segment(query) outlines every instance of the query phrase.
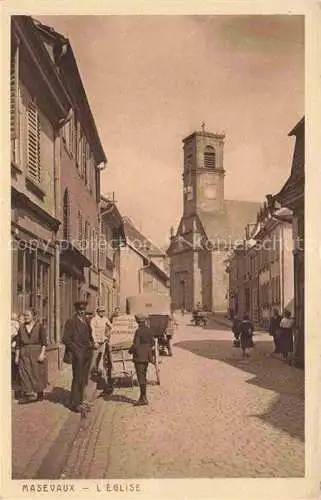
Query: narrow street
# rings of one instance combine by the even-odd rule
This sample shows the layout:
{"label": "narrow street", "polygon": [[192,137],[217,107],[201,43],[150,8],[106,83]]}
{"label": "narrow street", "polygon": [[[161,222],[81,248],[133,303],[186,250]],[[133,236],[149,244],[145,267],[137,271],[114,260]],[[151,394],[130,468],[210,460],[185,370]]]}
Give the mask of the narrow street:
{"label": "narrow street", "polygon": [[[304,371],[293,368],[270,356],[272,348],[271,338],[265,333],[257,332],[255,339],[256,345],[248,359],[241,359],[239,349],[232,347],[231,332],[226,327],[214,323],[205,328],[190,326],[190,317],[181,318],[173,343],[173,358],[163,357],[161,367],[161,386],[156,386],[153,366],[149,372],[148,396],[150,401],[148,408],[132,406],[138,395],[138,388],[117,388],[108,400],[96,399],[94,409],[87,419],[82,420],[66,408],[70,379],[55,384],[53,392],[43,404],[20,406],[14,403],[13,416],[13,477],[45,479],[156,478],[213,477],[299,477],[304,475]],[[20,434],[19,419],[31,427]],[[38,451],[34,448],[39,431],[43,439]],[[37,427],[42,419],[46,433]]]}

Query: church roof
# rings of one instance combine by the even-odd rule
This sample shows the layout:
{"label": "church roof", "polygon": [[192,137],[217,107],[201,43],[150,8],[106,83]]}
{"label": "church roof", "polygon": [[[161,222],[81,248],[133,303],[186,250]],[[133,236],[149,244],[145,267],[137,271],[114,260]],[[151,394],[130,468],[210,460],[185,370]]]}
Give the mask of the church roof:
{"label": "church roof", "polygon": [[214,243],[218,240],[223,240],[234,243],[238,240],[243,240],[245,236],[245,227],[250,224],[256,221],[257,213],[260,207],[260,202],[253,202],[230,200],[224,200],[224,211],[220,213],[216,212],[209,212],[199,211],[198,213],[199,219],[202,225],[207,238]]}

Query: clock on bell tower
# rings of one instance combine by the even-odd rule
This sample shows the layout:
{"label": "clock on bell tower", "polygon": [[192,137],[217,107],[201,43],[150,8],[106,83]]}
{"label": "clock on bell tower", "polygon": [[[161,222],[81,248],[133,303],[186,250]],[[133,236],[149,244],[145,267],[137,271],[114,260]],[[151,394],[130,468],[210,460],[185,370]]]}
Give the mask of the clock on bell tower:
{"label": "clock on bell tower", "polygon": [[202,131],[193,133],[183,140],[184,148],[184,171],[183,175],[184,211],[184,215],[191,215],[201,211],[211,212],[212,211],[219,212],[223,210],[224,204],[224,178],[225,172],[223,166],[223,152],[225,135],[212,133],[205,131],[205,125],[203,122],[202,127]]}

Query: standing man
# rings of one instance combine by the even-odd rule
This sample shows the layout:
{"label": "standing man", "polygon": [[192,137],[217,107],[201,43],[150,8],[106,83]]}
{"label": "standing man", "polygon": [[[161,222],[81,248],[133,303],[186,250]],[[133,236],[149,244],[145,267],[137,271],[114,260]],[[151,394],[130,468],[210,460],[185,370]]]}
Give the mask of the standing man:
{"label": "standing man", "polygon": [[91,323],[92,335],[95,343],[94,348],[95,348],[93,356],[91,375],[97,381],[101,378],[106,379],[105,368],[105,363],[107,366],[107,385],[110,385],[111,381],[111,365],[109,351],[109,341],[112,327],[111,323],[105,314],[105,307],[99,306],[96,311],[96,315],[92,318]]}
{"label": "standing man", "polygon": [[274,343],[274,350],[272,354],[280,352],[279,351],[278,332],[280,327],[280,323],[282,318],[280,314],[279,313],[277,308],[273,308],[273,314],[270,320],[269,332],[272,337],[273,337]]}
{"label": "standing man", "polygon": [[75,315],[66,322],[64,329],[63,342],[72,355],[72,380],[70,400],[70,406],[71,410],[81,414],[85,411],[90,411],[90,405],[85,399],[85,391],[88,385],[89,373],[93,354],[94,342],[91,327],[86,317],[86,302],[81,301],[74,303],[75,311]]}
{"label": "standing man", "polygon": [[154,361],[153,348],[155,343],[154,339],[153,332],[146,324],[147,319],[144,315],[140,314],[135,316],[136,322],[138,323],[138,327],[135,333],[133,344],[129,350],[129,353],[133,355],[133,360],[140,389],[140,397],[136,404],[137,405],[148,405],[147,395],[146,395],[148,363]]}

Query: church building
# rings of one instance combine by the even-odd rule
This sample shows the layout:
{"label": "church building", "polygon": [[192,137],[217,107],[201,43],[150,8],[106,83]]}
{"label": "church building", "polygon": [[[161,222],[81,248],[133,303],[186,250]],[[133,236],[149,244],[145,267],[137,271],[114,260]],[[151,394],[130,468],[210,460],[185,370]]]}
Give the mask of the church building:
{"label": "church building", "polygon": [[184,160],[183,183],[183,213],[176,235],[172,229],[168,254],[170,261],[171,294],[172,306],[176,309],[183,307],[189,311],[199,302],[209,310],[215,312],[226,312],[228,307],[228,277],[226,271],[226,261],[229,251],[242,242],[244,238],[244,228],[255,221],[260,204],[253,202],[226,200],[224,196],[224,180],[225,174],[223,156],[225,134],[207,132],[203,123],[202,131],[194,132],[183,140]]}

